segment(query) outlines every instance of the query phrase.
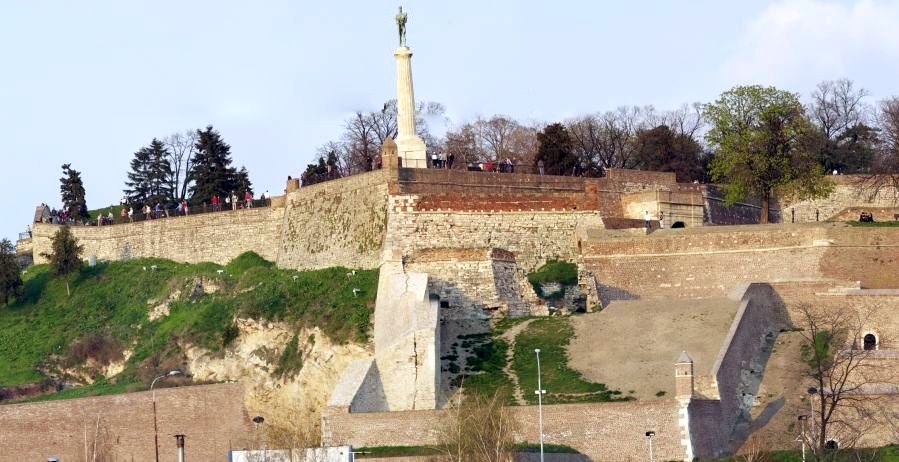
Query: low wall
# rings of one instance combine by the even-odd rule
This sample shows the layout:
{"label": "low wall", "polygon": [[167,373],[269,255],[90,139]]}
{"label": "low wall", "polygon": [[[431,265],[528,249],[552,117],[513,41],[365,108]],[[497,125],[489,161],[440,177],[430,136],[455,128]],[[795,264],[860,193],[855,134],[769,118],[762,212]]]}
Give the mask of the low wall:
{"label": "low wall", "polygon": [[[284,210],[275,208],[254,208],[169,218],[106,226],[71,226],[72,233],[84,248],[83,257],[95,256],[101,260],[116,260],[132,258],[153,257],[191,263],[208,261],[222,264],[247,251],[253,251],[273,262],[277,256],[275,242],[279,241]],[[36,223],[33,227],[33,244],[35,263],[46,263],[46,258],[41,254],[51,252],[51,237],[58,231],[59,225]]]}
{"label": "low wall", "polygon": [[[569,445],[594,461],[641,461],[648,458],[644,432],[652,430],[656,433],[653,443],[656,460],[682,460],[686,457],[678,420],[679,403],[672,399],[647,401],[556,405],[543,406],[545,443]],[[349,414],[338,409],[328,408],[322,415],[323,445],[344,444],[361,447],[408,445],[423,446],[439,444],[438,428],[445,411],[417,411]],[[519,426],[515,439],[532,443],[539,441],[538,410],[536,406],[509,407],[513,419]]]}
{"label": "low wall", "polygon": [[[149,461],[155,458],[152,401],[151,391],[102,397],[65,400],[40,403],[1,405],[0,410],[0,462],[44,461],[51,456],[60,457],[62,461],[83,460],[85,455],[85,439],[91,447],[96,439],[109,447],[115,460]],[[253,430],[243,405],[243,387],[238,384],[213,385],[172,388],[156,390],[157,416],[160,460],[176,460],[175,434],[186,434],[186,451],[191,460],[226,460],[229,448],[246,446]],[[99,438],[94,437],[97,433],[99,416]]]}

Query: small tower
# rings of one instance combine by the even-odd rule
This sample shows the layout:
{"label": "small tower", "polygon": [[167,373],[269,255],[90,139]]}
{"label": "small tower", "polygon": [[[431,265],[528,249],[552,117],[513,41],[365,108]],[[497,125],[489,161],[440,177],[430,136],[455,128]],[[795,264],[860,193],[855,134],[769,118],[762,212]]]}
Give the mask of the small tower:
{"label": "small tower", "polygon": [[382,168],[393,170],[395,170],[403,165],[400,165],[400,159],[398,156],[397,145],[393,139],[389,137],[383,142],[380,150],[383,167]]}
{"label": "small tower", "polygon": [[680,400],[690,400],[694,392],[694,384],[693,361],[684,350],[680,355],[675,365],[675,397]]}

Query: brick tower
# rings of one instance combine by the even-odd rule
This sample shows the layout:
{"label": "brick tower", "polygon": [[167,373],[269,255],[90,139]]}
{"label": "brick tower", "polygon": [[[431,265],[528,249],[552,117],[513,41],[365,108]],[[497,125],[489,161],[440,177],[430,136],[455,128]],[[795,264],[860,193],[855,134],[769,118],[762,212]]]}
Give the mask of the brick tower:
{"label": "brick tower", "polygon": [[694,384],[693,361],[688,354],[684,351],[680,355],[675,365],[675,397],[680,400],[691,400],[694,390]]}

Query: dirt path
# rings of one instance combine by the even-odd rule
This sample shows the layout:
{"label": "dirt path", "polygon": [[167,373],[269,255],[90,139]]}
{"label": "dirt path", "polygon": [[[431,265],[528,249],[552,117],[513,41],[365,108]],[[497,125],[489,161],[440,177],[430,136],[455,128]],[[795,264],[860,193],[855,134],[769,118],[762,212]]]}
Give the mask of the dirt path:
{"label": "dirt path", "polygon": [[512,369],[512,362],[514,353],[515,339],[534,319],[523,322],[511,328],[499,337],[506,341],[509,346],[507,353],[507,363],[503,371],[513,384],[513,397],[517,405],[525,405],[528,403],[524,400],[517,376]]}

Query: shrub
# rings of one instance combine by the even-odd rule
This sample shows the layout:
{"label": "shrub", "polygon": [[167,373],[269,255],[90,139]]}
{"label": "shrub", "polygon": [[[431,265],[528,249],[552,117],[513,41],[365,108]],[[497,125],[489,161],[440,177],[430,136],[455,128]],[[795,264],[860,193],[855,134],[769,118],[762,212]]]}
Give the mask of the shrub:
{"label": "shrub", "polygon": [[[544,298],[557,298],[563,296],[565,288],[576,285],[578,280],[577,266],[573,263],[556,260],[551,260],[527,276],[528,280],[539,297]],[[552,294],[543,294],[542,285],[557,283],[562,286],[562,290]]]}

